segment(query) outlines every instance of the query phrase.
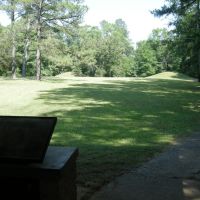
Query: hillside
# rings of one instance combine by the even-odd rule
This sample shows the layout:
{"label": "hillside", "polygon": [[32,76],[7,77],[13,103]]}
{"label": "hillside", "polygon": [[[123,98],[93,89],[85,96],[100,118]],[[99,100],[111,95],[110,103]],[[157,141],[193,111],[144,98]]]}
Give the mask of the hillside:
{"label": "hillside", "polygon": [[191,81],[195,81],[197,80],[193,78],[188,76],[181,73],[173,72],[161,72],[163,73],[158,73],[158,74],[147,77],[147,78],[160,79],[169,79],[167,80],[171,79],[178,80]]}

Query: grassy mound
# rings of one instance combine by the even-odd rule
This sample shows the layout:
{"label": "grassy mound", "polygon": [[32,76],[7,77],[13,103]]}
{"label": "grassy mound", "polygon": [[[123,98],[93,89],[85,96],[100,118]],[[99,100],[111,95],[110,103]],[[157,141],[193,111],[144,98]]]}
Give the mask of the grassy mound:
{"label": "grassy mound", "polygon": [[71,72],[64,72],[66,73],[62,73],[54,77],[58,78],[65,79],[65,78],[74,77],[74,74]]}
{"label": "grassy mound", "polygon": [[196,81],[196,79],[195,79],[183,74],[175,72],[164,72],[151,76],[150,76],[146,78],[160,79],[164,79],[171,80],[169,79],[177,80],[192,81]]}

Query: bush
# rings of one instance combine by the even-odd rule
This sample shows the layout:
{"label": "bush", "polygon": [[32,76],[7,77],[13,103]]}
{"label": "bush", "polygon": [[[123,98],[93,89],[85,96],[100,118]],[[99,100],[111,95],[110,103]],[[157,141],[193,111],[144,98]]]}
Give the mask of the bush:
{"label": "bush", "polygon": [[97,68],[95,75],[97,77],[104,77],[106,73],[106,71],[105,70],[101,68]]}

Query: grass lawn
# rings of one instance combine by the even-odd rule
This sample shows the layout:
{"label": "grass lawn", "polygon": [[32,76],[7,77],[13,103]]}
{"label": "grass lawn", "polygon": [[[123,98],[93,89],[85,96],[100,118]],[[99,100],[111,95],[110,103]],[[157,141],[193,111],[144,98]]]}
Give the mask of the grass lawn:
{"label": "grass lawn", "polygon": [[186,136],[196,131],[200,131],[200,84],[177,74],[163,74],[144,79],[123,79],[101,78],[76,78],[70,77],[66,79],[47,79],[40,82],[28,80],[10,80],[0,79],[0,89],[1,93],[0,102],[0,115],[23,115],[54,116],[58,116],[58,122],[51,143],[52,145],[71,146],[75,146],[79,148],[80,153],[78,161],[78,183],[81,187],[88,188],[90,192],[94,191],[110,180],[132,168],[139,166],[142,162],[146,161],[162,151],[170,144],[174,143],[177,138]]}

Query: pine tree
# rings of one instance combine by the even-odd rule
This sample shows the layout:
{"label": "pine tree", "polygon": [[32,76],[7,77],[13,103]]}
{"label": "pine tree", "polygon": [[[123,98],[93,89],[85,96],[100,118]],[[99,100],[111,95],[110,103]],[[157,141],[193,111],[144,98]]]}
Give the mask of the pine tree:
{"label": "pine tree", "polygon": [[51,29],[55,31],[58,31],[62,29],[68,29],[71,27],[69,26],[74,26],[78,25],[81,21],[82,17],[86,11],[87,10],[86,6],[83,6],[81,0],[33,0],[32,5],[32,7],[34,15],[36,27],[36,41],[37,45],[36,50],[36,79],[39,80],[41,79],[41,42],[43,37],[45,37],[43,34],[46,28],[47,29]]}

